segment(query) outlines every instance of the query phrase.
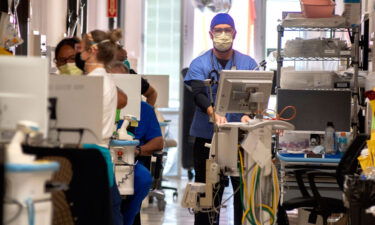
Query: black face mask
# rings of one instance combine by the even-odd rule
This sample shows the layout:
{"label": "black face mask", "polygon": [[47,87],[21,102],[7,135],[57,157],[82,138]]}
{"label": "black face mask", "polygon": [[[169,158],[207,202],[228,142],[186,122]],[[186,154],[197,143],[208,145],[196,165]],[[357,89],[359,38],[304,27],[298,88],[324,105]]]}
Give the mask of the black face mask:
{"label": "black face mask", "polygon": [[81,59],[81,53],[77,53],[75,57],[75,62],[77,67],[79,68],[83,71],[84,71],[85,63],[86,62]]}

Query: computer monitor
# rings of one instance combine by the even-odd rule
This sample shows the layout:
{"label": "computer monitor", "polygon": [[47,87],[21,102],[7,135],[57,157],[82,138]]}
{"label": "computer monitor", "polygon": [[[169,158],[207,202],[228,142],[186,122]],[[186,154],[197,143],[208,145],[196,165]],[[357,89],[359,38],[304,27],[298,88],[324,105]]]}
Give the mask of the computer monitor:
{"label": "computer monitor", "polygon": [[[288,121],[294,125],[296,131],[324,131],[327,125],[327,122],[333,122],[336,131],[349,132],[351,125],[351,91],[346,89],[342,90],[337,89],[325,90],[324,89],[318,90],[302,90],[282,89],[278,89],[277,93],[277,112],[280,113],[286,106],[294,106],[296,109],[296,115],[292,120]],[[281,117],[285,118],[289,118],[295,113],[291,110],[286,110]]]}
{"label": "computer monitor", "polygon": [[220,77],[216,100],[216,113],[223,115],[227,113],[259,113],[267,108],[269,98],[271,93],[273,76],[273,72],[263,71],[235,70],[224,70],[220,72]]}
{"label": "computer monitor", "polygon": [[169,106],[169,75],[142,75],[142,77],[148,81],[151,86],[155,89],[158,95],[156,101],[155,106],[159,108],[168,108]]}
{"label": "computer monitor", "polygon": [[126,107],[121,110],[121,116],[131,115],[135,117],[139,120],[142,118],[140,118],[141,90],[141,76],[136,74],[112,74],[112,76],[115,82],[116,86],[122,90],[127,96],[127,103]]}
{"label": "computer monitor", "polygon": [[[82,128],[86,130],[83,135],[81,143],[99,143],[102,141],[103,119],[103,77],[91,76],[50,75],[49,98],[56,99],[56,119],[55,123],[51,123],[51,128],[67,128],[80,129]],[[77,133],[65,132],[60,134],[60,143],[79,143],[79,134]]]}
{"label": "computer monitor", "polygon": [[48,93],[48,60],[37,57],[5,56],[0,56],[0,140],[7,141],[11,138],[16,128],[16,124],[21,120],[27,120],[35,122],[40,126],[40,130],[45,136],[47,135],[48,109],[47,101]]}

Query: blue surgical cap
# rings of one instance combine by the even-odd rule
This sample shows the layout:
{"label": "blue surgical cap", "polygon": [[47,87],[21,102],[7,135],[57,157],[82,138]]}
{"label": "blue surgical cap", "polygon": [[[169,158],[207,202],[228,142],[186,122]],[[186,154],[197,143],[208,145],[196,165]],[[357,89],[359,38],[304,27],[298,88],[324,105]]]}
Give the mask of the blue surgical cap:
{"label": "blue surgical cap", "polygon": [[234,30],[235,28],[235,26],[233,18],[228,14],[226,13],[219,13],[212,19],[210,27],[211,31],[216,25],[221,24],[226,24],[230,25]]}

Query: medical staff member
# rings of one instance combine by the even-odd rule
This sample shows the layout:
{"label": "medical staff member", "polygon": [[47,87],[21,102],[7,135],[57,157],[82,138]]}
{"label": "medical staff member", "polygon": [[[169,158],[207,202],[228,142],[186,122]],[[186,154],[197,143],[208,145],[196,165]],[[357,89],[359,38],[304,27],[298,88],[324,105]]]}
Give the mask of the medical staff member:
{"label": "medical staff member", "polygon": [[[147,80],[142,77],[141,78],[141,93],[145,98],[146,96],[146,102],[152,106],[154,107],[157,99],[158,94],[157,93],[155,89],[149,84]],[[128,59],[127,52],[121,45],[118,45],[118,47],[116,57],[116,61],[118,61],[123,62],[123,63],[125,67],[126,73],[134,74],[138,74],[130,67],[130,63]],[[121,71],[118,72],[122,73]]]}
{"label": "medical staff member", "polygon": [[[210,143],[213,135],[213,123],[210,122],[210,118],[214,116],[216,123],[221,124],[227,122],[246,122],[251,119],[246,115],[240,114],[228,114],[224,117],[215,113],[209,99],[209,91],[203,84],[203,80],[212,78],[219,81],[219,71],[224,70],[251,70],[256,69],[257,65],[254,59],[231,48],[236,35],[235,23],[233,19],[229,14],[221,13],[215,16],[211,21],[209,34],[213,42],[213,48],[193,60],[185,78],[185,83],[191,86],[193,91],[196,108],[192,124],[190,130],[190,135],[195,137],[194,150],[194,159],[195,181],[205,183],[205,179],[206,161],[209,157],[209,148],[205,147],[205,143]],[[219,224],[219,213],[195,213],[195,225],[212,224]],[[240,195],[238,191],[234,199],[234,225],[241,225],[242,212]],[[223,191],[223,187],[218,190],[214,190],[213,196],[217,196],[215,199],[215,206],[219,206]],[[236,190],[239,185],[239,177],[231,177],[233,189]],[[213,99],[216,99],[217,85],[213,85]]]}
{"label": "medical staff member", "polygon": [[149,104],[143,101],[141,103],[141,119],[138,125],[135,129],[135,139],[139,140],[140,144],[137,148],[137,160],[141,162],[145,166],[149,168],[151,163],[151,156],[155,151],[159,151],[163,149],[163,138],[160,126],[155,112],[153,107]]}
{"label": "medical staff member", "polygon": [[[95,30],[85,34],[81,42],[82,51],[80,55],[81,59],[85,62],[85,72],[87,72],[87,76],[92,76],[103,77],[103,129],[102,133],[103,139],[100,144],[104,145],[108,145],[109,140],[113,133],[117,104],[117,89],[113,78],[107,73],[106,68],[114,58],[116,52],[117,44],[116,44],[121,37],[121,30],[114,30],[107,32]],[[132,224],[133,219],[128,214],[124,214],[121,210],[121,202],[122,200],[116,185],[111,186],[114,225]],[[135,190],[140,198],[144,199],[148,193],[152,182],[151,175],[147,169],[140,164],[137,164],[134,169],[136,174],[138,174],[141,178],[137,184]]]}
{"label": "medical staff member", "polygon": [[66,38],[60,41],[56,47],[55,50],[55,57],[54,61],[56,64],[56,66],[61,74],[76,75],[82,75],[83,71],[78,67],[77,66],[75,62],[77,52],[76,49],[80,42],[81,41],[77,38],[73,37],[74,38]]}

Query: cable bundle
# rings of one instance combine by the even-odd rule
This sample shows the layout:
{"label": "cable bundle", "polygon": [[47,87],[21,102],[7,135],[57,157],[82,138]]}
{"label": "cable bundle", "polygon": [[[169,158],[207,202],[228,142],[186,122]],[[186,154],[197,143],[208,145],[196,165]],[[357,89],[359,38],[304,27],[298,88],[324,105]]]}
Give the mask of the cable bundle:
{"label": "cable bundle", "polygon": [[[242,204],[244,212],[242,219],[242,224],[244,224],[246,219],[251,225],[261,225],[265,224],[269,222],[268,224],[276,224],[276,216],[279,199],[280,195],[277,171],[276,167],[272,163],[272,171],[270,177],[266,177],[262,176],[262,171],[260,167],[256,164],[248,171],[245,174],[244,170],[244,166],[243,157],[241,152],[239,152],[239,157],[240,161],[239,165],[240,177],[240,187],[241,199],[243,200]],[[264,200],[263,202],[263,197],[268,195],[267,189],[262,186],[267,187],[267,185],[271,186],[272,193],[270,201]],[[264,221],[263,211],[270,216],[270,221]],[[248,183],[247,176],[250,172],[250,183]]]}

